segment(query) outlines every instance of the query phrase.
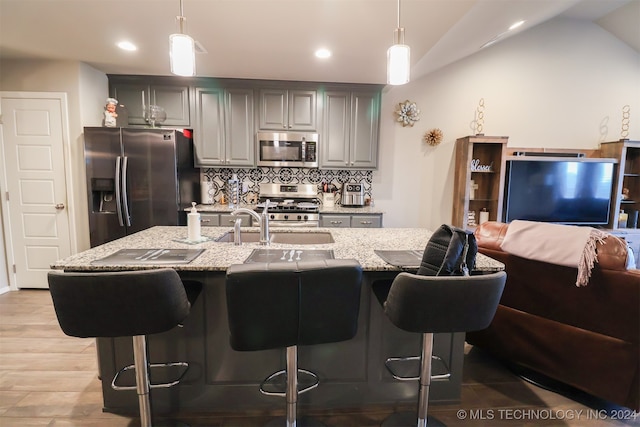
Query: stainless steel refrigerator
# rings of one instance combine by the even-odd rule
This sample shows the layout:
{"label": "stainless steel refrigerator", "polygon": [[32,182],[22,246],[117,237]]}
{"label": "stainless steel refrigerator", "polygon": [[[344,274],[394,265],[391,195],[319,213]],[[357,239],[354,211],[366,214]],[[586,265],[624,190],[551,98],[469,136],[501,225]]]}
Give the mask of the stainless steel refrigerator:
{"label": "stainless steel refrigerator", "polygon": [[86,127],[84,131],[84,149],[89,209],[90,243],[93,247],[156,225],[186,225],[186,214],[185,210],[200,194],[200,171],[193,166],[193,141],[188,130],[128,128]]}

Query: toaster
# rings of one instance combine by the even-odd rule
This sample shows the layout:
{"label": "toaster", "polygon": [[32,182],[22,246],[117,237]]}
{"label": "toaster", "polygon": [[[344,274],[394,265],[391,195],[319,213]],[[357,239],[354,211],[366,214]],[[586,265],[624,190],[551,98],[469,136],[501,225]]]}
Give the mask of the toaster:
{"label": "toaster", "polygon": [[345,183],[343,185],[341,203],[344,206],[365,206],[364,193],[364,185],[361,183]]}

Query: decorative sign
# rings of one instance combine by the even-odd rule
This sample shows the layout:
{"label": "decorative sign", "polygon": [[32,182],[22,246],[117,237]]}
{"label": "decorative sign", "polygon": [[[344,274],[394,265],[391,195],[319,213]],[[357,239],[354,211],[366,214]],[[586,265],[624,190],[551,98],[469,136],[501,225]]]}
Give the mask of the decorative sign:
{"label": "decorative sign", "polygon": [[493,167],[493,161],[491,164],[487,165],[481,165],[479,159],[472,159],[470,166],[471,172],[492,172],[493,170],[492,165]]}
{"label": "decorative sign", "polygon": [[476,215],[475,211],[469,211],[467,217],[467,225],[470,226],[477,226],[476,219]]}

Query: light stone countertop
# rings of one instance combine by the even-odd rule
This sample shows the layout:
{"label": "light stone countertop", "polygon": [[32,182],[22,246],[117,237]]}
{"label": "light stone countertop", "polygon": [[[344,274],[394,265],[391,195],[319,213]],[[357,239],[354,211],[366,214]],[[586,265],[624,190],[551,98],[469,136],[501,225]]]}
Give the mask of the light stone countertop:
{"label": "light stone countertop", "polygon": [[[388,264],[375,254],[373,250],[416,250],[423,251],[432,232],[422,228],[281,228],[271,227],[270,232],[306,232],[310,233],[327,232],[331,233],[335,243],[306,245],[279,244],[273,243],[269,246],[263,246],[258,243],[247,243],[237,246],[232,243],[217,242],[214,240],[233,229],[228,227],[202,227],[202,236],[213,240],[195,244],[183,243],[187,237],[187,227],[175,226],[156,226],[71,256],[63,260],[59,260],[52,264],[50,268],[83,271],[147,269],[157,267],[171,267],[177,270],[188,271],[224,271],[232,264],[244,263],[254,249],[332,249],[336,258],[350,258],[358,260],[365,271],[402,271],[402,268]],[[203,253],[189,264],[135,265],[91,265],[92,261],[108,256],[121,249],[206,249]],[[478,253],[476,263],[476,270],[495,271],[504,269],[504,264]],[[243,227],[242,232],[259,231],[258,227]]]}

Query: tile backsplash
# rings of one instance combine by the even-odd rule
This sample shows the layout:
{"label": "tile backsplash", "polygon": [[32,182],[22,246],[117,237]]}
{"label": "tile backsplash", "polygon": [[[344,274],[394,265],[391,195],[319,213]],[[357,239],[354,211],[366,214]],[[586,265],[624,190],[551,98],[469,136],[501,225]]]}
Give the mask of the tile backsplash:
{"label": "tile backsplash", "polygon": [[217,203],[223,194],[227,197],[227,183],[233,174],[237,175],[241,188],[244,184],[248,190],[241,193],[241,202],[250,203],[259,196],[259,183],[306,184],[317,184],[319,194],[321,190],[320,185],[325,182],[334,184],[340,190],[345,182],[363,183],[364,187],[365,197],[372,197],[372,170],[333,170],[302,168],[284,168],[258,167],[256,168],[211,168],[201,169],[201,180],[211,182],[211,194]]}

